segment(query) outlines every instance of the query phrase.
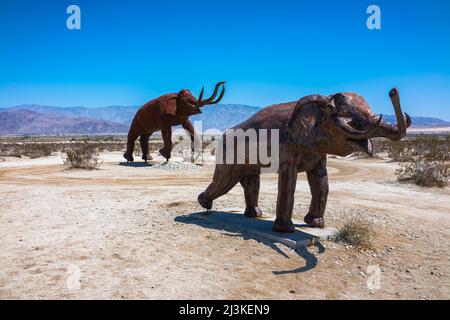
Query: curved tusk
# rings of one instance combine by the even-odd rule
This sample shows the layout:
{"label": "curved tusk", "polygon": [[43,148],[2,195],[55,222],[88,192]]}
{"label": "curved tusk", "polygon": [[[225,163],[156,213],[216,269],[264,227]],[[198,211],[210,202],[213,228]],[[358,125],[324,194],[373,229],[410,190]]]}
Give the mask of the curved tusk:
{"label": "curved tusk", "polygon": [[408,113],[405,112],[406,122],[406,128],[409,128],[410,127],[412,122],[410,116],[409,117]]}
{"label": "curved tusk", "polygon": [[219,96],[215,101],[211,102],[211,104],[215,104],[221,101],[225,93],[225,87],[223,84],[222,90]]}
{"label": "curved tusk", "polygon": [[204,93],[204,86],[203,86],[201,91],[197,102],[197,106],[201,106]]}
{"label": "curved tusk", "polygon": [[374,129],[375,130],[377,129],[373,128],[365,131],[361,131],[356,129],[352,127],[348,124],[341,118],[337,116],[337,128],[340,130],[342,134],[348,138],[356,140],[361,139],[367,139],[372,137]]}
{"label": "curved tusk", "polygon": [[[225,81],[221,81],[216,84],[214,91],[210,98],[207,99],[203,101],[201,101],[201,104],[199,104],[200,107],[205,105],[212,104],[219,102],[222,98],[224,94],[224,87]],[[214,101],[215,97],[216,98],[219,88],[222,84],[223,88],[223,89],[218,99]]]}

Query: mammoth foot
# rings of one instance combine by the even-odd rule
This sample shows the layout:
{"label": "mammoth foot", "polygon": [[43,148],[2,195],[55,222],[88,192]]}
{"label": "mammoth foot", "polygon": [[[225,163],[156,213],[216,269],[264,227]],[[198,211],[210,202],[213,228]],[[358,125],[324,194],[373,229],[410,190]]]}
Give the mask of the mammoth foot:
{"label": "mammoth foot", "polygon": [[291,220],[287,221],[283,221],[275,220],[275,221],[272,227],[273,231],[284,233],[293,233],[295,232],[295,228],[294,225]]}
{"label": "mammoth foot", "polygon": [[134,159],[132,155],[130,154],[124,153],[123,156],[127,161],[132,162],[134,161]]}
{"label": "mammoth foot", "polygon": [[144,155],[142,156],[142,160],[144,160],[146,162],[154,159],[153,158],[149,153],[148,155]]}
{"label": "mammoth foot", "polygon": [[170,149],[168,152],[165,148],[163,148],[159,150],[159,152],[165,159],[166,157],[167,162],[171,157],[171,153]]}
{"label": "mammoth foot", "polygon": [[264,214],[262,214],[262,210],[258,207],[247,207],[245,210],[244,214],[245,216],[251,218],[260,217]]}
{"label": "mammoth foot", "polygon": [[212,207],[213,202],[209,200],[205,197],[203,193],[201,193],[198,197],[198,199],[197,199],[200,205],[204,208],[208,210],[210,210]]}
{"label": "mammoth foot", "polygon": [[304,222],[310,226],[318,228],[323,228],[325,227],[325,223],[323,218],[321,217],[315,217],[311,216],[313,215],[307,214],[304,219]]}

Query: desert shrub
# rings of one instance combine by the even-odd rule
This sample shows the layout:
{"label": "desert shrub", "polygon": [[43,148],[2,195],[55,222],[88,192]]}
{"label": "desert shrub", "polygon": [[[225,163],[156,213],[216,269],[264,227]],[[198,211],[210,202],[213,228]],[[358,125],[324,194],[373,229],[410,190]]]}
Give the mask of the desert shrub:
{"label": "desert shrub", "polygon": [[[357,152],[353,153],[353,156],[357,159],[367,159],[371,158],[371,156],[363,152]],[[373,156],[374,157],[376,157],[375,153]]]}
{"label": "desert shrub", "polygon": [[396,172],[398,181],[410,181],[418,185],[432,187],[432,186],[445,187],[448,183],[450,175],[450,151],[449,136],[445,139],[440,139],[433,137],[423,135],[412,141],[414,142],[410,147],[405,149],[404,154],[405,161],[400,164],[401,168]]}
{"label": "desert shrub", "polygon": [[0,156],[15,156],[20,157],[20,154],[17,147],[17,144],[13,143],[7,143],[2,141],[0,144]]}
{"label": "desert shrub", "polygon": [[372,138],[371,140],[373,144],[373,155],[371,156],[364,152],[354,152],[353,155],[356,159],[362,159],[375,158],[379,158],[381,153],[386,153],[387,151],[387,147],[385,142],[384,140],[386,139]]}
{"label": "desert shrub", "polygon": [[7,156],[8,154],[8,147],[4,142],[0,142],[0,156]]}
{"label": "desert shrub", "polygon": [[337,242],[343,242],[362,250],[369,249],[373,249],[373,245],[372,240],[374,233],[373,228],[371,223],[363,218],[359,217],[353,217],[343,225],[338,231],[333,240]]}
{"label": "desert shrub", "polygon": [[23,145],[23,149],[21,154],[28,157],[33,159],[38,158],[50,156],[52,152],[52,146],[44,143],[44,144],[40,143],[36,144],[30,143],[28,143]]}
{"label": "desert shrub", "polygon": [[418,157],[417,161],[406,162],[402,164],[401,168],[397,172],[397,177],[399,181],[410,181],[418,185],[430,187],[435,186],[442,188],[448,184],[449,176],[449,165],[440,161],[428,161]]}
{"label": "desert shrub", "polygon": [[408,152],[407,154],[408,149],[408,145],[409,144],[404,141],[400,141],[396,142],[391,142],[387,144],[386,145],[386,151],[389,157],[392,161],[399,162],[403,162],[408,161]]}
{"label": "desert shrub", "polygon": [[87,143],[80,143],[78,144],[66,149],[65,152],[64,165],[68,168],[77,168],[90,170],[98,168],[101,164],[98,157],[98,152],[94,145]]}
{"label": "desert shrub", "polygon": [[3,156],[10,156],[17,157],[26,156],[32,158],[37,158],[50,156],[53,150],[55,152],[53,144],[41,143],[33,143],[29,142],[27,143],[12,143],[0,144],[0,154]]}

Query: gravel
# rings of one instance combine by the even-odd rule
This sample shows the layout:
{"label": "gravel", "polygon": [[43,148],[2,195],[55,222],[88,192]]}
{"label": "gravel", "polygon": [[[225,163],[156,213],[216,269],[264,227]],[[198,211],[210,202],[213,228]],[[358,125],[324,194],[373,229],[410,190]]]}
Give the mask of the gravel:
{"label": "gravel", "polygon": [[170,162],[159,163],[151,166],[150,169],[157,170],[166,170],[170,171],[185,170],[197,170],[201,167],[189,162],[174,162],[168,161]]}

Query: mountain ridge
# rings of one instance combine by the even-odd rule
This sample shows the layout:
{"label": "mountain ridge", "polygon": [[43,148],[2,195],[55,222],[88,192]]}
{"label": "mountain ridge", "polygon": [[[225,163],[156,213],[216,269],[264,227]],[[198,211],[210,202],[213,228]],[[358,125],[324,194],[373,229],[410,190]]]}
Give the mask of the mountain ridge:
{"label": "mountain ridge", "polygon": [[128,130],[128,126],[122,124],[109,121],[80,117],[68,117],[49,114],[45,114],[30,110],[23,109],[21,110],[9,110],[0,112],[0,134],[33,134],[37,135],[50,134],[111,134],[126,133]]}

